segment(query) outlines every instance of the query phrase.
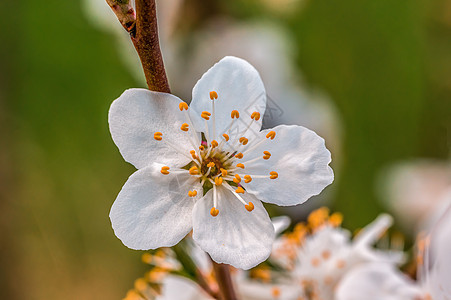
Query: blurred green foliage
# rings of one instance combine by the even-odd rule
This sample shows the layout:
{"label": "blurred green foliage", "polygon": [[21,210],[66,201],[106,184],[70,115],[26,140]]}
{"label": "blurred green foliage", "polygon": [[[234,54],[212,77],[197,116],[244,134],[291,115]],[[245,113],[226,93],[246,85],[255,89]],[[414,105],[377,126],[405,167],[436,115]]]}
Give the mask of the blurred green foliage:
{"label": "blurred green foliage", "polygon": [[[123,90],[137,85],[122,64],[113,38],[94,29],[83,16],[79,1],[43,1],[24,0],[5,2],[0,24],[0,74],[1,192],[1,253],[0,294],[2,299],[120,299],[144,269],[139,263],[139,252],[128,250],[113,234],[108,217],[109,209],[120,188],[134,169],[123,161],[108,133],[107,114],[109,105]],[[336,103],[342,116],[345,134],[342,172],[337,175],[338,193],[333,207],[345,214],[345,225],[354,228],[367,224],[381,209],[374,188],[374,181],[381,167],[399,160],[420,156],[447,158],[449,149],[451,67],[451,6],[444,1],[406,0],[394,1],[316,0],[308,2],[304,8],[282,17],[258,6],[258,1],[222,2],[219,8],[242,19],[259,17],[275,19],[293,33],[298,50],[298,66],[310,83],[325,89]]]}

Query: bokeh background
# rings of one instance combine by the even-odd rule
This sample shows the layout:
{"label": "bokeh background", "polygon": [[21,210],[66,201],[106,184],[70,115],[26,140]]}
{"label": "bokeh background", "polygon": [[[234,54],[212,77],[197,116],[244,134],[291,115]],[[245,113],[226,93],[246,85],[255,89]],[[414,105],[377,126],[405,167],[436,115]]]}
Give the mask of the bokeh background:
{"label": "bokeh background", "polygon": [[[448,161],[451,121],[451,0],[380,0],[376,1],[338,0],[257,0],[211,1],[166,1],[162,35],[162,48],[174,92],[188,100],[190,88],[208,66],[229,50],[221,42],[233,48],[231,52],[248,51],[247,55],[260,57],[262,76],[281,121],[296,122],[296,113],[321,133],[332,152],[336,181],[319,201],[344,214],[346,228],[355,229],[369,223],[379,212],[388,210],[378,188],[382,170],[399,161],[426,158]],[[127,88],[144,86],[134,54],[125,44],[130,42],[120,37],[118,24],[108,21],[109,10],[102,0],[70,1],[46,0],[3,1],[0,26],[0,299],[120,299],[146,268],[140,263],[141,252],[129,250],[114,236],[108,217],[109,209],[122,185],[134,169],[123,160],[109,136],[107,114],[110,103]],[[251,28],[247,34],[223,34],[230,28]],[[261,37],[268,33],[268,39],[251,43],[259,47],[250,48],[248,36]],[[277,104],[300,94],[299,103]],[[282,92],[292,89],[297,91],[287,95]],[[253,30],[263,30],[263,34],[253,34]],[[291,104],[299,110],[290,110]]]}

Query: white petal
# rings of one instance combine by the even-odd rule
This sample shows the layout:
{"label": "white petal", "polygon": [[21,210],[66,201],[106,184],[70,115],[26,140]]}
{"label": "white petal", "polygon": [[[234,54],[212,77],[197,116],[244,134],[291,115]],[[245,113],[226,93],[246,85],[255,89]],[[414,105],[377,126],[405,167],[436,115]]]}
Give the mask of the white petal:
{"label": "white petal", "polygon": [[[301,285],[291,284],[293,285],[283,284],[265,284],[261,282],[255,281],[245,280],[243,281],[237,281],[236,284],[239,295],[241,296],[240,299],[245,300],[290,300],[305,299],[300,297],[302,293],[301,289]],[[278,295],[276,298],[273,294],[276,289],[278,291]]]}
{"label": "white petal", "polygon": [[254,112],[259,112],[261,116],[259,120],[253,123],[249,130],[251,132],[260,132],[262,121],[266,106],[266,92],[262,81],[257,71],[254,67],[244,60],[234,57],[227,56],[217,63],[204,74],[194,87],[191,106],[194,110],[191,116],[198,131],[205,132],[205,121],[200,116],[200,112],[205,111],[212,113],[212,101],[210,98],[210,92],[213,91],[217,92],[219,98],[215,100],[215,112],[216,136],[213,138],[213,118],[207,121],[209,129],[210,136],[214,139],[218,140],[221,135],[225,132],[231,121],[231,112],[237,109],[241,117],[236,121],[237,127],[233,127],[239,132],[243,131],[251,121],[251,114]]}
{"label": "white petal", "polygon": [[420,289],[404,275],[398,271],[392,266],[388,264],[368,264],[355,268],[351,271],[342,279],[337,288],[335,298],[337,300],[409,300],[422,299]]}
{"label": "white petal", "polygon": [[[265,139],[267,140],[249,153],[245,154],[243,161],[245,167],[242,174],[259,175],[268,175],[272,171],[278,172],[278,178],[273,180],[268,178],[255,178],[248,184],[242,183],[248,192],[252,193],[259,199],[265,202],[272,203],[283,206],[294,205],[302,203],[311,197],[318,194],[327,186],[332,183],[334,178],[333,171],[329,166],[331,159],[330,153],[325,146],[324,140],[312,131],[300,126],[285,126],[281,125],[269,130],[262,130],[252,143]],[[274,140],[266,139],[266,134],[271,131],[277,132]],[[263,159],[263,151],[270,151],[271,157],[267,160]],[[246,162],[257,157],[262,158],[246,166]],[[251,143],[248,147],[252,147]]]}
{"label": "white petal", "polygon": [[272,221],[275,231],[276,235],[280,234],[281,233],[290,226],[291,222],[291,220],[289,217],[285,216],[279,216],[271,218],[271,223]]}
{"label": "white petal", "polygon": [[162,141],[158,141],[154,139],[154,133],[159,132],[163,133],[163,139],[173,143],[182,151],[188,155],[192,147],[189,142],[188,136],[190,133],[182,131],[180,128],[182,124],[187,122],[183,112],[181,112],[178,106],[181,101],[180,99],[170,94],[155,92],[143,89],[128,89],[121,96],[112,103],[108,116],[111,134],[114,141],[126,161],[129,162],[139,169],[148,166],[153,162],[157,162],[174,166],[182,166],[190,161],[189,159],[170,147]]}
{"label": "white petal", "polygon": [[199,188],[193,180],[190,175],[180,174],[176,175],[172,173],[165,175],[160,173],[158,167],[148,167],[139,170],[130,176],[119,194],[110,211],[110,217],[115,234],[127,247],[138,250],[145,250],[172,246],[178,243],[192,229],[192,210],[195,202],[187,196],[188,189]]}
{"label": "white petal", "polygon": [[219,213],[216,217],[210,216],[210,211],[213,206],[213,190],[210,190],[205,196],[196,202],[193,212],[193,238],[196,242],[204,251],[208,252],[215,262],[229,264],[237,268],[248,269],[253,267],[267,259],[270,253],[275,234],[273,226],[265,209],[260,201],[247,193],[242,196],[245,201],[251,201],[254,205],[254,210],[250,212],[247,211],[242,203],[229,191],[222,187],[218,189],[218,207]]}
{"label": "white petal", "polygon": [[162,291],[162,295],[156,297],[156,300],[200,300],[213,299],[206,294],[196,283],[183,277],[179,276],[172,275],[168,275],[163,281]]}

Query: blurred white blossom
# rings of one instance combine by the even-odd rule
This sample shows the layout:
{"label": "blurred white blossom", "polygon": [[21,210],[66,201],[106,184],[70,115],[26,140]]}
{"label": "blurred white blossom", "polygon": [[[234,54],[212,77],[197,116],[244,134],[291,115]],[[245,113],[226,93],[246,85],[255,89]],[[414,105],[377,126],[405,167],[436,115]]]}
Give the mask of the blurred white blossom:
{"label": "blurred white blossom", "polygon": [[381,174],[378,188],[380,192],[380,197],[391,211],[395,214],[397,221],[410,233],[415,234],[422,230],[430,229],[431,224],[435,223],[444,210],[450,203],[446,196],[447,191],[451,188],[451,164],[446,161],[427,160],[425,159],[399,163],[388,168]]}

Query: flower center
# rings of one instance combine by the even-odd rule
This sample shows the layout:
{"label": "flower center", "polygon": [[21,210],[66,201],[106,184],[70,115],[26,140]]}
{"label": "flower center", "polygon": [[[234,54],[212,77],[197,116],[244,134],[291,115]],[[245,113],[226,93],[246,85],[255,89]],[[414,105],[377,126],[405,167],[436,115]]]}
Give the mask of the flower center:
{"label": "flower center", "polygon": [[[203,189],[203,193],[193,190],[188,192],[188,196],[193,198],[204,195],[213,188],[213,206],[210,213],[214,218],[219,214],[218,205],[218,198],[221,194],[216,189],[228,189],[244,206],[250,213],[254,208],[254,203],[245,201],[240,195],[245,193],[245,189],[241,184],[241,176],[246,184],[250,183],[254,178],[263,178],[274,179],[278,178],[278,172],[272,171],[268,174],[244,174],[246,167],[259,160],[268,160],[271,156],[270,151],[263,151],[260,156],[246,161],[246,156],[267,141],[275,139],[276,131],[271,131],[264,137],[259,140],[252,141],[246,135],[252,124],[260,119],[260,112],[254,112],[250,115],[250,119],[245,129],[239,127],[242,123],[236,122],[240,117],[238,110],[232,110],[230,124],[217,136],[216,131],[215,104],[219,96],[214,90],[210,94],[212,106],[211,113],[207,111],[201,112],[200,116],[204,119],[205,129],[202,133],[202,138],[199,138],[199,134],[192,130],[193,123],[188,112],[188,105],[182,101],[179,105],[179,109],[185,113],[187,123],[182,123],[180,129],[188,134],[189,141],[193,149],[187,154],[175,145],[163,138],[163,133],[157,131],[154,135],[154,140],[161,141],[191,160],[188,165],[171,170],[169,166],[162,166],[161,171],[162,175],[167,175],[171,172],[187,172],[198,180]],[[220,137],[219,143],[213,138]],[[210,129],[208,122],[212,122]]]}

